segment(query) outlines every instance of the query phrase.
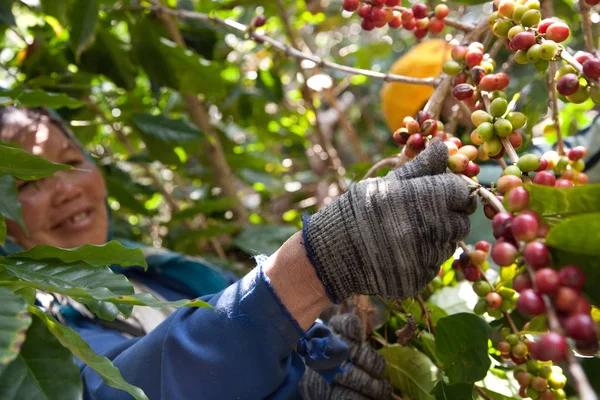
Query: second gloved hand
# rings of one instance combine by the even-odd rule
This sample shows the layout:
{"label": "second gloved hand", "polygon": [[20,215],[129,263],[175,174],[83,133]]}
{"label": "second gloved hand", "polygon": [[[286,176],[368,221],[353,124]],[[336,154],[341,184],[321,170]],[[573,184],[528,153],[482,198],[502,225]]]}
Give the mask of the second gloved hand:
{"label": "second gloved hand", "polygon": [[470,230],[469,212],[474,204],[468,184],[456,174],[445,173],[448,159],[448,148],[440,141],[432,141],[429,147],[414,160],[398,170],[392,171],[384,177],[368,179],[355,184],[344,194],[304,222],[303,232],[308,255],[329,295],[335,301],[341,301],[356,293],[363,294],[377,294],[392,298],[404,298],[416,295],[437,275],[440,265],[454,253],[458,241],[467,237]]}

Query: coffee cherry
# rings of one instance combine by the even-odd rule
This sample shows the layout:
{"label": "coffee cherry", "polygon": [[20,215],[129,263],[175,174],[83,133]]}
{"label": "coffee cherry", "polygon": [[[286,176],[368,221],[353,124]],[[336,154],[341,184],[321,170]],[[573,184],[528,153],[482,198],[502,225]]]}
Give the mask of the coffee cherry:
{"label": "coffee cherry", "polygon": [[566,74],[559,79],[556,85],[557,90],[561,95],[566,96],[573,94],[578,90],[580,85],[578,77],[574,74]]}
{"label": "coffee cherry", "polygon": [[519,293],[527,289],[531,289],[533,287],[532,282],[528,274],[526,273],[522,273],[518,275],[513,279],[513,289]]}
{"label": "coffee cherry", "polygon": [[472,97],[474,93],[474,89],[470,84],[464,83],[465,84],[460,84],[454,87],[452,91],[453,96],[458,100],[464,100],[468,99]]}
{"label": "coffee cherry", "polygon": [[487,253],[483,251],[479,250],[475,250],[469,253],[471,263],[475,265],[481,266],[486,261],[487,257]]}
{"label": "coffee cherry", "polygon": [[513,264],[518,254],[518,250],[513,244],[506,242],[497,242],[492,246],[491,253],[491,257],[494,262],[500,266],[508,266]]}
{"label": "coffee cherry", "polygon": [[570,33],[570,29],[568,25],[563,22],[555,22],[548,27],[546,31],[546,38],[553,41],[558,43],[562,42],[567,39]]}
{"label": "coffee cherry", "polygon": [[549,61],[554,59],[558,51],[558,46],[555,41],[550,40],[546,40],[540,45],[539,54],[540,58],[543,60]]}
{"label": "coffee cherry", "polygon": [[538,222],[535,218],[530,215],[526,214],[520,214],[513,219],[511,226],[511,231],[513,235],[516,240],[529,241],[534,240],[537,236],[538,226]]}
{"label": "coffee cherry", "polygon": [[432,115],[428,112],[424,110],[421,110],[417,112],[416,121],[420,124],[418,125],[423,125],[425,121],[429,120],[433,120],[433,119]]}
{"label": "coffee cherry", "polygon": [[475,249],[478,250],[482,251],[487,254],[488,253],[489,253],[491,246],[489,242],[482,240],[480,241],[478,241],[475,245]]}
{"label": "coffee cherry", "polygon": [[402,0],[388,0],[384,3],[389,7],[394,7],[400,5],[401,1]]}
{"label": "coffee cherry", "polygon": [[557,310],[563,312],[567,313],[571,310],[576,306],[579,299],[578,291],[572,288],[568,287],[561,287],[557,292],[554,301],[555,306]]}
{"label": "coffee cherry", "polygon": [[370,14],[372,7],[370,4],[367,4],[365,3],[358,8],[357,14],[362,18],[367,18],[371,15]]}
{"label": "coffee cherry", "polygon": [[545,171],[541,171],[536,174],[533,179],[533,183],[536,184],[544,185],[549,186],[554,186],[556,182],[556,178],[552,173]]}
{"label": "coffee cherry", "polygon": [[577,291],[581,291],[585,285],[586,277],[584,271],[580,268],[574,265],[567,265],[560,269],[559,276],[560,282],[562,286],[569,287]]}
{"label": "coffee cherry", "polygon": [[540,157],[534,154],[525,154],[518,159],[517,166],[524,172],[532,172],[539,168],[540,164]]}
{"label": "coffee cherry", "polygon": [[450,11],[448,6],[444,4],[440,4],[436,6],[434,10],[435,17],[439,19],[443,19],[449,14],[449,10]]}
{"label": "coffee cherry", "polygon": [[548,383],[551,389],[563,389],[566,385],[566,376],[561,373],[554,373],[556,372],[552,373],[548,379]]}
{"label": "coffee cherry", "polygon": [[471,120],[473,124],[477,127],[484,123],[484,122],[491,123],[493,120],[492,116],[485,111],[481,110],[475,110],[471,115]]}
{"label": "coffee cherry", "polygon": [[497,189],[499,193],[504,194],[508,193],[512,189],[518,186],[522,186],[522,182],[521,179],[513,175],[506,175],[501,177],[500,177],[497,183]]}
{"label": "coffee cherry", "polygon": [[488,307],[493,309],[497,309],[501,306],[502,302],[502,298],[498,293],[494,292],[491,292],[486,295],[486,300]]}
{"label": "coffee cherry", "polygon": [[514,149],[519,149],[521,146],[523,142],[523,138],[520,133],[516,132],[513,132],[507,137]]}
{"label": "coffee cherry", "polygon": [[450,157],[449,158],[448,162],[448,166],[452,172],[458,173],[462,173],[467,167],[468,164],[470,160],[469,159],[466,155],[458,153]]}
{"label": "coffee cherry", "polygon": [[526,50],[533,46],[536,42],[535,36],[533,32],[525,31],[517,34],[512,38],[511,42],[513,47],[518,50]]}
{"label": "coffee cherry", "polygon": [[355,11],[358,9],[359,5],[359,0],[343,0],[342,2],[342,6],[344,10],[351,12]]}
{"label": "coffee cherry", "polygon": [[473,284],[473,289],[476,294],[480,297],[484,297],[488,295],[491,291],[492,289],[489,283],[488,283],[484,281],[478,281]]}
{"label": "coffee cherry", "polygon": [[553,18],[547,18],[540,21],[540,23],[538,25],[538,32],[541,34],[545,34],[547,30],[548,27],[554,23],[558,21],[557,20]]}
{"label": "coffee cherry", "polygon": [[453,60],[458,62],[464,60],[468,49],[464,46],[455,46],[451,51],[451,56]]}
{"label": "coffee cherry", "polygon": [[374,29],[375,28],[375,24],[374,23],[371,19],[366,19],[366,18],[361,21],[361,28],[366,31],[370,31]]}
{"label": "coffee cherry", "polygon": [[560,286],[560,282],[558,273],[554,270],[550,268],[543,268],[535,272],[535,281],[538,292],[542,294],[547,294],[551,295],[557,292]]}
{"label": "coffee cherry", "polygon": [[417,19],[416,22],[416,28],[419,30],[427,30],[429,26],[430,20],[428,17],[423,17],[425,18]]}
{"label": "coffee cherry", "polygon": [[[508,103],[504,98],[496,98],[491,102],[490,109],[490,114],[494,117],[499,118],[503,116],[506,112],[507,111]],[[512,129],[512,123],[511,125],[511,131]]]}
{"label": "coffee cherry", "polygon": [[544,301],[538,293],[531,289],[526,289],[521,291],[516,303],[516,307],[519,312],[528,317],[532,317],[544,313],[546,309]]}
{"label": "coffee cherry", "polygon": [[522,50],[518,50],[515,54],[514,56],[514,60],[517,64],[526,65],[524,64],[529,64],[530,62],[529,58],[527,56],[527,52]]}
{"label": "coffee cherry", "polygon": [[449,60],[444,63],[443,68],[444,73],[453,76],[457,75],[462,69],[462,65],[457,62],[453,60]]}
{"label": "coffee cherry", "polygon": [[538,44],[534,44],[527,50],[526,51],[526,55],[529,62],[532,63],[537,64],[541,59],[540,54],[540,50],[541,46]]}
{"label": "coffee cherry", "polygon": [[416,19],[422,19],[428,16],[428,9],[427,5],[421,3],[417,3],[412,6],[412,11]]}
{"label": "coffee cherry", "polygon": [[423,136],[427,136],[431,135],[438,130],[438,125],[437,121],[432,119],[428,119],[421,123],[421,131]]}
{"label": "coffee cherry", "polygon": [[477,157],[478,153],[478,151],[476,147],[471,145],[466,145],[461,147],[458,151],[459,154],[463,154],[467,156],[470,161],[474,161]]}
{"label": "coffee cherry", "polygon": [[574,183],[568,180],[564,179],[558,179],[555,184],[555,187],[560,188],[566,188],[573,187],[574,185]]}
{"label": "coffee cherry", "polygon": [[467,50],[467,52],[465,56],[465,61],[468,67],[472,68],[480,64],[483,59],[483,52],[477,48],[472,48]]}
{"label": "coffee cherry", "polygon": [[512,354],[513,356],[518,358],[522,358],[526,357],[528,353],[528,349],[526,345],[523,343],[516,343],[512,348]]}
{"label": "coffee cherry", "polygon": [[583,74],[588,78],[594,80],[598,79],[600,76],[600,60],[595,58],[591,58],[586,60],[583,64]]}
{"label": "coffee cherry", "polygon": [[507,198],[507,203],[508,207],[511,212],[518,212],[523,210],[527,208],[530,198],[529,193],[522,185],[513,189],[508,193]]}
{"label": "coffee cherry", "polygon": [[568,336],[574,339],[584,341],[591,341],[597,339],[597,329],[596,325],[594,321],[590,315],[581,314],[577,314],[567,318],[564,324],[564,327]]}
{"label": "coffee cherry", "polygon": [[475,282],[481,279],[481,270],[477,266],[471,265],[469,265],[464,268],[463,272],[466,279],[471,282]]}
{"label": "coffee cherry", "polygon": [[568,345],[564,337],[558,333],[554,332],[545,333],[536,344],[532,353],[533,357],[541,361],[549,361],[557,362],[565,360],[568,349]]}
{"label": "coffee cherry", "polygon": [[581,148],[576,147],[569,150],[567,155],[571,161],[576,161],[582,158],[584,153],[583,152],[581,149]]}
{"label": "coffee cherry", "polygon": [[544,392],[548,390],[548,384],[547,380],[540,376],[536,377],[534,377],[531,383],[531,387],[538,392]]}
{"label": "coffee cherry", "polygon": [[418,153],[418,152],[422,151],[425,147],[425,141],[423,135],[419,134],[420,133],[416,133],[412,135],[411,134],[407,142],[407,147],[414,151]]}
{"label": "coffee cherry", "polygon": [[550,260],[549,250],[544,243],[538,241],[534,241],[527,244],[524,249],[524,262],[531,267],[536,270],[544,267],[548,265]]}
{"label": "coffee cherry", "polygon": [[[520,21],[523,26],[528,27],[532,27],[538,24],[541,19],[541,14],[539,10],[532,9],[525,12],[522,16]],[[551,39],[556,41],[558,41],[555,39]]]}
{"label": "coffee cherry", "polygon": [[500,353],[508,355],[511,351],[511,346],[508,342],[504,341],[502,341],[498,343],[498,351],[500,351]]}
{"label": "coffee cherry", "polygon": [[486,76],[486,69],[481,66],[476,66],[471,69],[471,78],[472,80],[475,84],[479,84],[482,78]]}
{"label": "coffee cherry", "polygon": [[511,165],[506,167],[501,174],[501,176],[509,175],[513,175],[519,178],[523,177],[522,176],[522,171],[515,165]]}
{"label": "coffee cherry", "polygon": [[402,21],[400,17],[401,16],[395,15],[392,20],[388,22],[389,27],[393,29],[396,29],[402,26]]}
{"label": "coffee cherry", "polygon": [[510,121],[512,125],[514,130],[520,129],[520,128],[524,127],[527,122],[527,118],[524,113],[519,112],[515,112],[513,111],[508,114],[506,118]]}
{"label": "coffee cherry", "polygon": [[492,28],[492,32],[498,37],[502,38],[506,38],[510,29],[514,27],[514,23],[510,20],[502,19],[503,20],[498,20],[493,24]]}
{"label": "coffee cherry", "polygon": [[[494,123],[494,133],[500,137],[508,137],[513,130],[512,124],[507,120],[509,119],[502,118],[498,118]],[[497,99],[493,101],[500,100],[504,100],[502,99]]]}

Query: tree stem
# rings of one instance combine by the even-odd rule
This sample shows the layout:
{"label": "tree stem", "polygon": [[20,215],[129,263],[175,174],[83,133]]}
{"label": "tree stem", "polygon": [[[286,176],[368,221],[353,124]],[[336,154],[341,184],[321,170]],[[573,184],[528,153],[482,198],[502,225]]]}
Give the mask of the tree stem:
{"label": "tree stem", "polygon": [[550,65],[547,84],[548,84],[548,91],[550,95],[550,105],[552,116],[553,123],[556,131],[557,137],[557,152],[560,156],[564,155],[565,149],[564,142],[560,126],[558,104],[558,100],[556,91],[555,87],[556,83],[554,78],[556,71],[556,65],[553,61]]}

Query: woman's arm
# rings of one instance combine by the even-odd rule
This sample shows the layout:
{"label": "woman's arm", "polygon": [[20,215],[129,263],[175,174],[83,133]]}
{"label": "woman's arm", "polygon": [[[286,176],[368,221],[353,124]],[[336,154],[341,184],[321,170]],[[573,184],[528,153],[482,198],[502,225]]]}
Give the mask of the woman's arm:
{"label": "woman's arm", "polygon": [[[294,352],[297,342],[329,302],[312,266],[306,258],[300,234],[296,234],[282,246],[280,250],[242,279],[218,294],[203,298],[216,308],[212,309],[189,308],[178,310],[154,330],[144,337],[132,340],[122,339],[119,335],[90,324],[79,331],[84,339],[97,351],[109,358],[120,370],[127,381],[142,388],[151,399],[186,399],[197,398],[242,399],[285,398],[295,392],[305,366],[299,355]],[[126,399],[129,395],[106,385],[92,369],[83,366],[82,373],[88,398]]]}

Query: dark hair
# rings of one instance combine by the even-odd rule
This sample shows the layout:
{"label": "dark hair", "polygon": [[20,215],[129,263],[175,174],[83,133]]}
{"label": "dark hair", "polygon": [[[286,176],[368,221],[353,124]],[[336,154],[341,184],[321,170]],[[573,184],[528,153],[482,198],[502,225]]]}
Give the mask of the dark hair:
{"label": "dark hair", "polygon": [[62,133],[70,139],[74,139],[73,135],[61,119],[51,111],[44,107],[38,107],[34,108],[26,107],[18,107],[11,105],[6,106],[0,106],[0,140],[5,141],[14,141],[16,137],[25,131],[36,132],[39,128],[39,124],[51,124],[58,128]]}

